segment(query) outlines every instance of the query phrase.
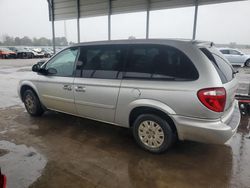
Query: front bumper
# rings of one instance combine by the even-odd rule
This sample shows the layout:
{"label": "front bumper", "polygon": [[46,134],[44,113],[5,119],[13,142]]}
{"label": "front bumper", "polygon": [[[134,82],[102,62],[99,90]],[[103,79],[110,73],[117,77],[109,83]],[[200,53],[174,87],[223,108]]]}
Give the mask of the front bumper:
{"label": "front bumper", "polygon": [[201,142],[206,143],[223,144],[227,141],[235,134],[240,123],[241,116],[239,111],[238,102],[236,101],[234,105],[228,114],[224,117],[220,119],[215,120],[211,120],[194,118],[187,117],[175,115],[171,116],[174,121],[178,132],[178,136],[180,140],[188,140]]}

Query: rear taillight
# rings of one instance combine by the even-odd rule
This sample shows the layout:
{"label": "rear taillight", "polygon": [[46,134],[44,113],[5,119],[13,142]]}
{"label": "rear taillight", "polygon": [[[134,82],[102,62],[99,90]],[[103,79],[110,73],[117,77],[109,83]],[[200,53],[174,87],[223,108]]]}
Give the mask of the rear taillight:
{"label": "rear taillight", "polygon": [[205,88],[207,89],[202,89],[198,91],[197,95],[199,99],[202,103],[204,105],[209,109],[216,112],[223,112],[225,107],[226,99],[226,90],[223,88]]}

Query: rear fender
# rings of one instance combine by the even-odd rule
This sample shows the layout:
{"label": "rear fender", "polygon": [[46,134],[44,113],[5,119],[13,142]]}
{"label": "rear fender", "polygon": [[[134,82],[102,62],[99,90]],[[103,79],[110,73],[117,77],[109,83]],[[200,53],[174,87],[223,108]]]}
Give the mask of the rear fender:
{"label": "rear fender", "polygon": [[172,109],[172,108],[165,104],[159,101],[150,99],[140,99],[136,100],[132,102],[128,105],[130,110],[130,113],[134,108],[139,107],[148,107],[156,109],[161,111],[167,114],[168,115],[173,115],[177,113]]}

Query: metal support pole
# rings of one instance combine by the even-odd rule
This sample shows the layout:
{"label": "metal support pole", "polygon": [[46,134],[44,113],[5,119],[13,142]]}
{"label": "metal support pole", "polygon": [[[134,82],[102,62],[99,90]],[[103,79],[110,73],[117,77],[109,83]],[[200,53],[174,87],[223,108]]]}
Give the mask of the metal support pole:
{"label": "metal support pole", "polygon": [[55,33],[54,18],[54,4],[53,0],[47,0],[49,7],[49,18],[52,24],[52,39],[53,51],[54,55],[56,53],[55,46]]}
{"label": "metal support pole", "polygon": [[77,0],[77,40],[79,44],[80,42],[80,0]]}
{"label": "metal support pole", "polygon": [[150,0],[148,0],[147,3],[147,9],[146,22],[146,39],[150,38],[149,37],[149,23],[150,9]]}
{"label": "metal support pole", "polygon": [[193,35],[192,39],[195,40],[196,39],[196,35],[197,23],[198,10],[199,4],[198,5],[198,0],[195,0],[195,11],[194,18],[193,31]]}
{"label": "metal support pole", "polygon": [[111,21],[112,7],[111,2],[112,4],[111,0],[109,0],[109,4],[108,7],[109,5],[108,14],[108,40],[111,40]]}
{"label": "metal support pole", "polygon": [[[55,44],[55,30],[54,21],[54,17],[53,15],[52,24],[52,39],[53,51],[54,55],[56,53]],[[52,14],[54,14],[53,12]]]}

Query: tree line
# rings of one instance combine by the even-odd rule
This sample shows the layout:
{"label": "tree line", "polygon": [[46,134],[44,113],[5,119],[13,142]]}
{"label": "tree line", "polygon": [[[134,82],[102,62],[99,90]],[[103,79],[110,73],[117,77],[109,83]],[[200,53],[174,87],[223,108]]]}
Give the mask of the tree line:
{"label": "tree line", "polygon": [[[22,37],[23,38],[17,37],[13,37],[6,35],[5,34],[2,38],[2,41],[0,41],[0,45],[3,46],[52,46],[52,40],[44,37],[38,38],[34,38],[32,39],[26,36]],[[67,37],[55,37],[55,45],[58,46],[66,46],[72,43],[72,42],[69,43],[66,38]]]}

